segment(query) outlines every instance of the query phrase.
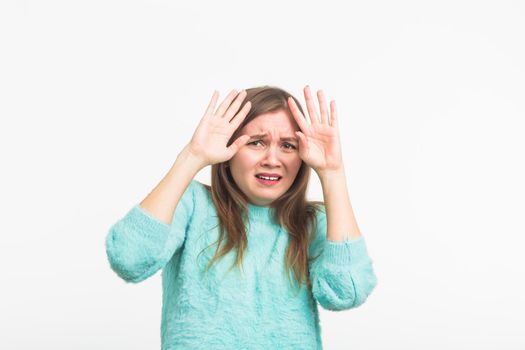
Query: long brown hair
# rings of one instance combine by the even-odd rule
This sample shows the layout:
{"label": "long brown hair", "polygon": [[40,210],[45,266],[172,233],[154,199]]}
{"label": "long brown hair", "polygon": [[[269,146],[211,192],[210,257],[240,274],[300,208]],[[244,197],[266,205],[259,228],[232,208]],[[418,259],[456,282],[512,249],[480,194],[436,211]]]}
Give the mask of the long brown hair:
{"label": "long brown hair", "polygon": [[[303,161],[295,179],[288,191],[270,205],[274,222],[279,224],[287,230],[289,237],[285,258],[288,279],[291,283],[290,271],[293,270],[296,282],[300,284],[305,283],[311,286],[308,270],[308,262],[317,257],[309,257],[308,252],[309,243],[314,239],[313,235],[316,231],[316,213],[324,202],[306,200],[306,194],[311,168]],[[211,168],[211,186],[205,185],[206,189],[210,192],[218,215],[220,231],[215,254],[206,267],[206,273],[216,260],[222,257],[234,248],[237,252],[235,266],[242,268],[244,252],[248,244],[245,225],[248,219],[247,198],[234,181],[227,162],[213,164]],[[252,107],[243,121],[235,131],[228,142],[228,146],[239,137],[243,127],[258,116],[262,114],[284,110],[288,110],[288,96],[292,97],[304,115],[300,102],[292,95],[280,88],[265,85],[258,87],[246,89],[247,95],[239,109],[240,111],[247,101],[251,101]],[[226,242],[221,248],[221,244],[226,236]]]}

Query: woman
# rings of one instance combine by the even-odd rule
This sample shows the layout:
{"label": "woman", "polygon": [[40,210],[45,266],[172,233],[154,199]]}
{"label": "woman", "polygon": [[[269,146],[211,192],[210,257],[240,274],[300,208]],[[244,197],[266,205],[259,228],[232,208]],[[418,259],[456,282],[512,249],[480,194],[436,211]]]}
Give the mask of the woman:
{"label": "woman", "polygon": [[[188,146],[183,149],[167,174],[140,204],[135,205],[125,216],[111,227],[106,239],[106,250],[111,267],[124,280],[137,283],[149,277],[162,268],[163,297],[161,331],[162,349],[322,349],[317,303],[329,310],[343,310],[361,306],[378,282],[365,243],[357,225],[350,203],[342,159],[335,101],[331,101],[329,114],[323,92],[318,90],[320,117],[316,113],[308,85],[304,90],[310,123],[306,120],[299,102],[287,92],[276,87],[265,86],[238,91],[233,90],[216,109],[218,94],[216,90]],[[321,179],[324,202],[310,202],[305,199],[311,168]],[[199,170],[212,165],[211,187],[192,180]]]}

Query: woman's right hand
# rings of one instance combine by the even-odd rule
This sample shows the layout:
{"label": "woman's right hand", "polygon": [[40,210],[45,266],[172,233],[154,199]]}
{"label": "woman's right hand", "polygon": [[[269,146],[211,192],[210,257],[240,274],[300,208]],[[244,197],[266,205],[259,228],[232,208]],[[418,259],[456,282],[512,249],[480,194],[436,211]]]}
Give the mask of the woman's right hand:
{"label": "woman's right hand", "polygon": [[218,109],[214,112],[219,93],[215,90],[206,111],[193,135],[188,147],[190,153],[202,161],[204,164],[209,165],[226,161],[232,158],[239,148],[246,144],[249,139],[249,135],[241,135],[227,148],[227,144],[233,133],[244,119],[251,107],[251,103],[249,100],[237,114],[239,108],[246,95],[245,89],[238,93],[233,89],[221,104]]}

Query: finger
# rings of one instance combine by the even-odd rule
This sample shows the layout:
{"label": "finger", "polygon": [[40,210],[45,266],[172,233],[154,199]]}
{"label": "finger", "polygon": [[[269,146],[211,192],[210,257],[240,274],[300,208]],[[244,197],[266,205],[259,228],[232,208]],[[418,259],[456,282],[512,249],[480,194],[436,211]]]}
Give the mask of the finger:
{"label": "finger", "polygon": [[320,109],[321,113],[321,123],[329,125],[328,124],[328,113],[327,106],[325,98],[324,93],[322,90],[318,90],[317,95],[319,102]]}
{"label": "finger", "polygon": [[299,149],[301,154],[307,154],[308,148],[308,143],[306,137],[302,132],[298,131],[297,131],[294,133],[298,136],[300,144],[299,145]]}
{"label": "finger", "polygon": [[332,126],[337,128],[337,129],[339,128],[338,123],[338,118],[335,100],[332,100],[330,104],[331,113],[330,124]]}
{"label": "finger", "polygon": [[315,107],[313,99],[312,100],[310,89],[308,85],[304,88],[304,94],[306,102],[308,113],[310,118],[311,124],[317,123],[319,122],[319,118],[315,110]]}
{"label": "finger", "polygon": [[224,118],[225,118],[229,121],[237,112],[242,102],[245,98],[247,94],[246,90],[242,90],[237,96],[237,97],[234,102],[230,105],[223,117]]}
{"label": "finger", "polygon": [[242,146],[243,146],[247,143],[250,138],[248,135],[243,135],[239,137],[227,148],[229,152],[228,151],[229,155],[230,158],[234,156]]}
{"label": "finger", "polygon": [[243,107],[231,121],[230,119],[230,124],[233,129],[236,130],[240,124],[245,118],[251,108],[251,102],[247,101]]}
{"label": "finger", "polygon": [[297,123],[300,128],[304,133],[309,134],[309,128],[310,128],[306,121],[306,119],[303,115],[292,97],[288,97],[288,104],[293,116]]}
{"label": "finger", "polygon": [[216,90],[215,89],[210,102],[205,112],[204,117],[205,118],[206,118],[212,115],[214,109],[219,95],[219,92]]}
{"label": "finger", "polygon": [[214,115],[219,116],[217,117],[222,117],[226,110],[229,106],[231,103],[231,102],[237,94],[237,92],[236,90],[232,90],[221,104],[218,109],[215,113]]}

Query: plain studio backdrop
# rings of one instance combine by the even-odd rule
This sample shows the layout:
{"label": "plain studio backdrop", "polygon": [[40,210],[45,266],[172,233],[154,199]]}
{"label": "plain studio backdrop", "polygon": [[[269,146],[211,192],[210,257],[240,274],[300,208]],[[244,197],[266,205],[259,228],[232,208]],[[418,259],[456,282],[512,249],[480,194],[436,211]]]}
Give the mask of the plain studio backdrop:
{"label": "plain studio backdrop", "polygon": [[[2,1],[0,8],[0,68],[1,228],[0,349],[158,349],[160,345],[161,283],[160,272],[140,284],[127,284],[110,269],[103,243],[110,227],[148,194],[163,177],[195,130],[215,89],[220,92],[220,101],[232,90],[267,84],[285,88],[305,103],[302,88],[308,83],[314,93],[323,88],[328,100],[336,99],[350,198],[362,233],[366,239],[378,278],[377,287],[363,306],[341,312],[320,311],[323,344],[326,349],[525,349],[524,179],[525,5],[517,1],[371,1],[352,2],[268,1],[236,1],[180,2],[163,0],[117,1]],[[321,200],[323,195],[317,175],[313,173],[308,199]],[[210,167],[200,172],[195,179],[210,184]]]}

